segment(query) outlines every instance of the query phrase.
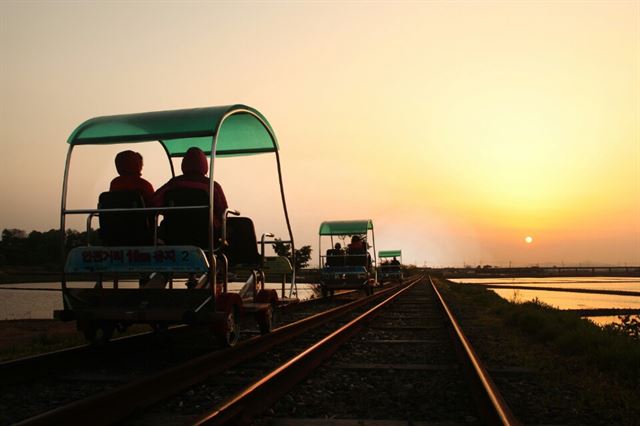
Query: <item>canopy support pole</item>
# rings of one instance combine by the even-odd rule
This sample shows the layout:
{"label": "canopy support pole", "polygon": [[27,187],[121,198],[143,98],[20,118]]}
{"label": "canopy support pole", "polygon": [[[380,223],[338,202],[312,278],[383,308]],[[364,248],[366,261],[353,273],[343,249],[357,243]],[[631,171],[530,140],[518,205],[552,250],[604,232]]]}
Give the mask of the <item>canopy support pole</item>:
{"label": "canopy support pole", "polygon": [[[66,288],[66,275],[64,269],[66,258],[65,247],[66,249],[66,207],[68,187],[68,181],[70,165],[74,145],[70,145],[66,157],[63,181],[60,216],[60,227],[61,239],[60,254],[61,258],[60,262],[61,268],[61,286],[64,291]],[[66,302],[66,298],[63,298],[64,305],[64,309],[67,309]]]}
{"label": "canopy support pole", "polygon": [[172,159],[170,153],[163,140],[161,140],[159,141],[165,152],[167,156],[169,163],[172,177],[175,177],[175,173],[173,164]]}

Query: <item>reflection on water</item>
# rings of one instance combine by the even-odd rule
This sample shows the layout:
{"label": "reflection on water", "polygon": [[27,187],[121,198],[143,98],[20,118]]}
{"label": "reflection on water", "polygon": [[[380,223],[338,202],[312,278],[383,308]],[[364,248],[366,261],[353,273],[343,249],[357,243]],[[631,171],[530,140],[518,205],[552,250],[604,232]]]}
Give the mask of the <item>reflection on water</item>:
{"label": "reflection on water", "polygon": [[585,289],[599,289],[610,290],[633,291],[640,291],[640,278],[636,277],[556,277],[554,278],[475,278],[451,279],[451,281],[463,283],[495,284],[508,285],[538,286],[543,287],[559,287]]}
{"label": "reflection on water", "polygon": [[[25,319],[52,319],[54,310],[62,309],[62,297],[60,291],[60,283],[23,283],[21,284],[6,284],[0,285],[0,320]],[[314,284],[297,284],[299,300],[304,300],[314,297]],[[68,287],[81,288],[93,288],[93,283],[85,282],[71,282]],[[138,288],[138,281],[120,281],[119,288]],[[281,284],[267,283],[266,288],[278,290],[278,296],[281,297]],[[242,287],[242,283],[230,283],[229,287],[230,291],[237,291]],[[289,285],[285,289],[285,296],[289,296]],[[17,290],[21,288],[30,290]],[[105,284],[105,288],[110,287]]]}
{"label": "reflection on water", "polygon": [[[506,300],[520,303],[536,299],[551,306],[561,309],[602,309],[613,308],[640,309],[640,297],[597,294],[576,293],[535,290],[505,289],[491,289]],[[636,277],[578,277],[574,278],[559,277],[555,278],[496,278],[474,279],[456,279],[451,281],[463,283],[491,284],[533,286],[558,288],[559,287],[584,289],[640,291],[640,278]],[[601,325],[613,322],[619,322],[618,317],[590,317],[591,320]]]}
{"label": "reflection on water", "polygon": [[552,292],[533,290],[505,289],[491,289],[499,295],[507,300],[519,302],[529,301],[536,298],[541,301],[547,304],[560,309],[593,309],[616,308],[623,308],[640,309],[640,297],[630,296],[603,295],[597,294],[575,293]]}
{"label": "reflection on water", "polygon": [[600,326],[602,326],[613,323],[621,323],[620,319],[616,316],[601,316],[597,317],[585,317],[587,318],[591,321]]}

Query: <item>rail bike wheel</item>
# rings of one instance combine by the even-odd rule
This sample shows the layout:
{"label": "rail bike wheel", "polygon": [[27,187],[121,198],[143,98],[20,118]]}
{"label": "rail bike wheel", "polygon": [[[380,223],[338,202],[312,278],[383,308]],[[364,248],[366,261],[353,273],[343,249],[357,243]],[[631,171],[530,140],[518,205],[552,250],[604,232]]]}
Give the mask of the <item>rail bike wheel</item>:
{"label": "rail bike wheel", "polygon": [[261,335],[267,334],[271,332],[273,328],[275,313],[275,309],[272,303],[269,307],[259,314],[258,323],[259,330]]}
{"label": "rail bike wheel", "polygon": [[236,306],[231,306],[225,316],[224,323],[220,331],[217,332],[216,335],[217,340],[225,347],[231,347],[235,345],[238,341],[240,332],[238,311]]}

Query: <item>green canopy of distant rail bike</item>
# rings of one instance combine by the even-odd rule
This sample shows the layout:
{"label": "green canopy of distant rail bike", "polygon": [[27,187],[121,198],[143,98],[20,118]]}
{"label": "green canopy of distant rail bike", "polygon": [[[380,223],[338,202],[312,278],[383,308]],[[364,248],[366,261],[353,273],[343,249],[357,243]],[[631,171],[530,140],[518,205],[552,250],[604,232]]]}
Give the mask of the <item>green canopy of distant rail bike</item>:
{"label": "green canopy of distant rail bike", "polygon": [[319,235],[345,235],[366,234],[368,230],[373,230],[373,222],[369,219],[367,220],[334,221],[326,221],[321,224],[319,231]]}
{"label": "green canopy of distant rail bike", "polygon": [[207,154],[211,153],[213,139],[217,134],[216,156],[230,156],[251,155],[278,151],[278,145],[274,133],[266,119],[259,111],[244,105],[222,106],[97,117],[88,120],[79,126],[68,139],[70,145],[86,145],[160,141],[164,146],[171,157],[182,157],[190,147],[199,147]]}
{"label": "green canopy of distant rail bike", "polygon": [[401,255],[401,250],[382,250],[378,252],[378,257],[381,258],[400,257]]}

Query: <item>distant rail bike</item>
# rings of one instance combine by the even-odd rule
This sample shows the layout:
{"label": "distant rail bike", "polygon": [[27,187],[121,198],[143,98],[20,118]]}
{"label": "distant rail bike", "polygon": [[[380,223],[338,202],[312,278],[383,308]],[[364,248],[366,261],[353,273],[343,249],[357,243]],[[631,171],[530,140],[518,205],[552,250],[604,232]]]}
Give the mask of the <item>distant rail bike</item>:
{"label": "distant rail bike", "polygon": [[[97,117],[84,122],[69,137],[62,192],[61,215],[62,250],[65,255],[62,283],[63,309],[53,312],[56,318],[67,321],[74,320],[89,341],[100,343],[109,340],[115,330],[141,323],[163,328],[173,324],[201,324],[210,326],[223,345],[232,346],[238,341],[240,319],[254,317],[262,333],[271,331],[273,309],[289,301],[283,293],[279,299],[276,291],[265,289],[265,271],[278,271],[290,277],[289,297],[295,292],[295,259],[265,256],[265,244],[274,244],[276,240],[264,240],[272,233],[266,233],[258,240],[252,220],[231,209],[225,209],[220,232],[214,225],[214,177],[216,158],[271,153],[275,155],[282,206],[289,238],[283,242],[291,245],[291,252],[296,253],[285,198],[276,137],[269,123],[259,111],[244,105],[214,107]],[[209,191],[191,188],[167,191],[165,205],[153,207],[146,205],[140,194],[132,191],[114,191],[101,193],[97,209],[67,209],[67,195],[72,154],[77,147],[157,141],[167,154],[171,175],[175,177],[172,159],[184,157],[189,149],[196,147],[209,156]],[[66,248],[66,218],[71,215],[86,215],[87,235],[91,235],[92,219],[98,217],[102,244]],[[70,277],[92,276],[93,288],[75,288],[68,285]],[[119,283],[120,278],[140,277],[140,288],[122,288]],[[245,284],[239,292],[229,292],[228,283],[234,279]],[[146,285],[161,276],[161,286]],[[176,286],[183,281],[187,286]]]}
{"label": "distant rail bike", "polygon": [[[375,238],[372,219],[365,220],[326,221],[321,224],[319,231],[319,250],[320,284],[323,296],[333,295],[335,290],[350,289],[362,289],[367,294],[372,294],[374,287],[378,283],[377,276],[377,262],[375,256],[371,257],[370,248],[375,254]],[[323,254],[322,247],[322,241],[329,239],[332,247]],[[345,245],[344,241],[347,237],[351,238],[351,244]],[[340,243],[335,243],[335,238],[343,241],[344,249]],[[373,246],[369,246],[369,235]]]}
{"label": "distant rail bike", "polygon": [[392,282],[401,282],[404,278],[404,274],[402,268],[402,250],[382,250],[378,252],[378,257],[380,260],[378,276],[381,282],[391,281]]}

